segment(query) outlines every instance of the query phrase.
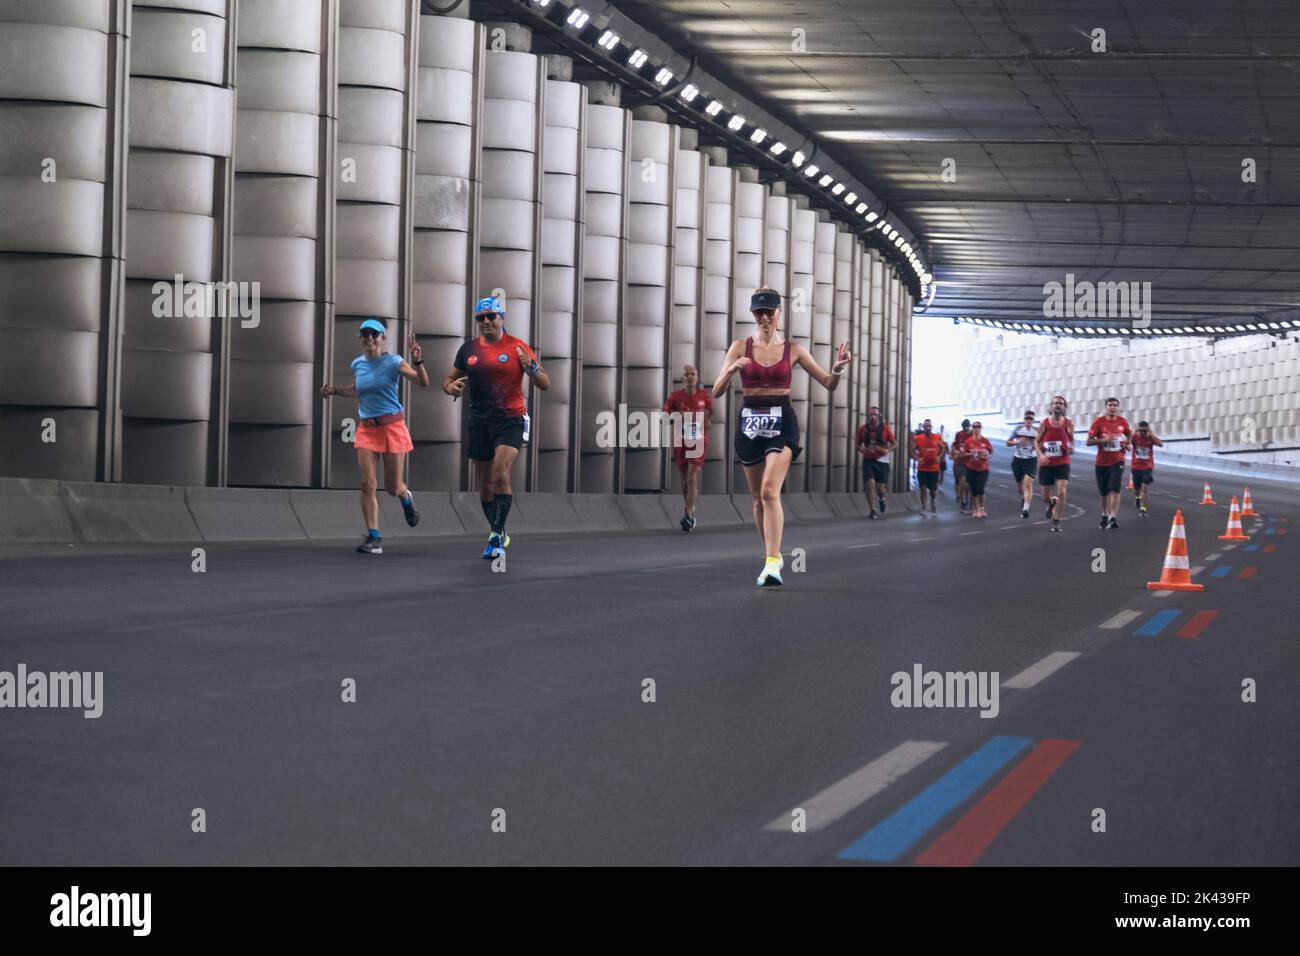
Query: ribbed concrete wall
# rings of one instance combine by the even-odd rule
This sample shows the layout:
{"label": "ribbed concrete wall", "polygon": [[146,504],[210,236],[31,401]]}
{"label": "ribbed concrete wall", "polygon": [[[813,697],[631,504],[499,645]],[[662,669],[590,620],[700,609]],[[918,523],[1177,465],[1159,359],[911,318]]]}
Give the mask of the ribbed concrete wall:
{"label": "ribbed concrete wall", "polygon": [[[375,315],[389,322],[389,349],[405,354],[408,328],[421,342],[435,388],[408,391],[413,486],[456,491],[468,485],[462,442],[462,413],[436,387],[469,330],[472,301],[498,288],[505,292],[509,330],[533,342],[551,376],[552,390],[529,393],[535,438],[515,479],[521,490],[656,491],[672,485],[666,450],[598,447],[598,414],[657,410],[685,363],[698,365],[705,388],[716,376],[730,341],[753,334],[748,297],[765,282],[786,296],[785,332],[830,367],[834,341],[870,342],[871,315],[882,316],[874,362],[865,348],[833,399],[798,372],[792,394],[806,452],[789,477],[792,490],[851,487],[849,432],[865,398],[891,380],[898,399],[908,359],[883,330],[887,317],[902,331],[902,296],[881,297],[861,242],[714,145],[701,147],[654,106],[628,112],[609,84],[571,82],[566,65],[529,53],[528,30],[507,28],[508,50],[468,18],[422,15],[418,0],[0,0],[0,198],[0,323],[13,346],[0,352],[0,429],[6,474],[214,486],[349,487],[356,485],[355,448],[342,437],[357,401],[317,396],[322,382],[349,383],[359,317]],[[255,323],[213,315],[155,315],[155,284],[178,275],[191,282],[232,281],[261,287]],[[734,392],[717,402],[703,490],[745,492],[743,476],[730,462]],[[57,442],[39,441],[46,418],[57,421]],[[42,181],[46,158],[55,159],[58,176]]]}
{"label": "ribbed concrete wall", "polygon": [[1072,418],[1080,428],[1104,411],[1104,400],[1112,395],[1121,399],[1122,413],[1132,424],[1146,418],[1160,437],[1208,438],[1215,451],[1243,451],[1300,445],[1300,335],[1239,337],[1214,344],[1201,340],[1148,338],[1104,341],[1000,333],[966,326],[954,330],[965,358],[957,390],[964,408],[976,412],[999,411],[1008,421],[1033,408],[1042,416],[1052,395],[1063,394],[1070,401]]}
{"label": "ribbed concrete wall", "polygon": [[625,139],[629,135],[630,113],[620,107],[589,102],[587,113],[587,140],[585,148],[585,191],[586,213],[583,271],[582,368],[583,422],[580,486],[585,493],[615,491],[615,449],[599,447],[597,417],[600,410],[615,411],[620,401],[618,367],[620,356],[619,316],[623,306],[621,290],[625,235]]}
{"label": "ribbed concrete wall", "polygon": [[225,361],[223,321],[219,316],[182,314],[175,304],[160,317],[154,309],[156,281],[171,284],[178,274],[187,282],[207,283],[227,278],[230,266],[223,244],[227,196],[226,173],[234,137],[234,95],[227,76],[227,3],[223,0],[137,0],[132,4],[133,30],[131,60],[125,286],[122,365],[123,479],[131,483],[194,484],[211,480],[222,418],[219,364]]}
{"label": "ribbed concrete wall", "polygon": [[539,337],[536,344],[552,382],[542,406],[537,491],[558,492],[571,490],[576,476],[571,450],[576,437],[573,415],[578,402],[577,371],[579,367],[578,308],[582,279],[578,270],[582,251],[582,202],[583,136],[586,105],[586,88],[572,81],[546,80],[545,106],[543,206],[542,281],[539,309]]}
{"label": "ribbed concrete wall", "polygon": [[[126,6],[106,0],[31,3],[24,0],[0,0],[0,170],[0,333],[6,342],[0,352],[0,442],[5,450],[2,469],[7,475],[88,480],[107,476],[99,466],[101,446],[113,423],[102,419],[108,362],[117,363],[111,340],[118,307],[113,289],[120,262],[121,142],[125,121],[120,108]],[[54,421],[56,442],[42,440],[46,420]]]}
{"label": "ribbed concrete wall", "polygon": [[[672,226],[673,164],[676,147],[674,128],[666,123],[634,118],[631,124],[628,166],[627,326],[624,352],[627,378],[626,395],[629,412],[652,413],[662,405],[670,378],[667,374],[667,338],[671,312],[669,298]],[[628,449],[625,458],[624,490],[656,490],[663,486],[664,449]]]}
{"label": "ribbed concrete wall", "polygon": [[322,146],[334,141],[332,40],[335,25],[328,4],[317,0],[243,0],[239,9],[233,246],[233,279],[260,284],[262,299],[260,322],[253,328],[240,321],[230,322],[228,484],[306,486],[319,479],[322,456],[323,411],[317,394],[329,336],[332,254],[333,192],[329,174],[331,159]]}
{"label": "ribbed concrete wall", "polygon": [[422,489],[457,490],[461,487],[462,404],[450,402],[437,386],[450,367],[472,324],[470,317],[476,296],[477,249],[471,239],[477,190],[476,131],[481,108],[481,86],[477,81],[481,26],[466,18],[421,16],[417,77],[417,148],[414,181],[414,234],[412,246],[412,323],[423,350],[433,389],[410,389],[409,418],[414,447],[409,470]]}

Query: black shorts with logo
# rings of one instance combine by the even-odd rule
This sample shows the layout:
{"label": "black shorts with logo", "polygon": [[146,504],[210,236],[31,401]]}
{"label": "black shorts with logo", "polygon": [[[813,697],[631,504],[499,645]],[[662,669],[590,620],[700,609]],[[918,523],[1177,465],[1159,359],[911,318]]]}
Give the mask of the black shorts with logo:
{"label": "black shorts with logo", "polygon": [[939,477],[940,473],[937,471],[922,471],[918,470],[917,474],[919,487],[934,492],[937,490],[939,483]]}
{"label": "black shorts with logo", "polygon": [[1066,464],[1053,466],[1049,465],[1043,465],[1039,470],[1038,478],[1040,486],[1049,486],[1053,485],[1058,481],[1068,481],[1070,477],[1070,466],[1067,462]]}
{"label": "black shorts with logo", "polygon": [[801,451],[799,425],[792,404],[787,396],[746,396],[738,417],[733,449],[741,465],[761,464],[769,453],[778,453],[788,447],[792,452],[792,461],[797,460]]}
{"label": "black shorts with logo", "polygon": [[887,484],[890,476],[890,462],[864,458],[862,464],[863,480]]}
{"label": "black shorts with logo", "polygon": [[1149,484],[1153,483],[1153,469],[1131,469],[1131,475],[1132,481],[1135,487],[1145,484]]}
{"label": "black shorts with logo", "polygon": [[989,476],[989,471],[974,469],[967,467],[966,472],[966,477],[970,491],[971,496],[980,496],[984,494]]}
{"label": "black shorts with logo", "polygon": [[1011,463],[1014,479],[1018,484],[1026,476],[1032,478],[1036,477],[1038,469],[1038,459],[1035,457],[1023,458],[1013,457]]}
{"label": "black shorts with logo", "polygon": [[1099,495],[1103,496],[1121,491],[1124,468],[1124,464],[1121,462],[1106,466],[1095,466],[1095,474]]}
{"label": "black shorts with logo", "polygon": [[517,417],[470,420],[467,448],[467,457],[476,461],[491,461],[495,456],[495,448],[500,445],[507,445],[519,449],[528,440],[529,422],[527,416]]}

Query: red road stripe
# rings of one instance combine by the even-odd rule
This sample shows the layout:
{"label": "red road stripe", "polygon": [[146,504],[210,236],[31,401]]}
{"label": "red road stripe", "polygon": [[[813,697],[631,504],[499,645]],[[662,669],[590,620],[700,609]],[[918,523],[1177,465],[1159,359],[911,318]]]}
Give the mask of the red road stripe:
{"label": "red road stripe", "polygon": [[1257,566],[1250,565],[1243,568],[1237,576],[1240,578],[1250,578],[1254,576],[1258,570]]}
{"label": "red road stripe", "polygon": [[1262,549],[1266,553],[1271,553],[1277,550],[1277,545],[1267,545]]}
{"label": "red road stripe", "polygon": [[1203,610],[1196,613],[1175,635],[1180,638],[1197,638],[1205,628],[1218,614],[1218,610]]}
{"label": "red road stripe", "polygon": [[1024,807],[1041,786],[1082,742],[1077,740],[1044,739],[990,791],[947,831],[933,842],[915,861],[915,865],[930,866],[972,866],[1010,820]]}

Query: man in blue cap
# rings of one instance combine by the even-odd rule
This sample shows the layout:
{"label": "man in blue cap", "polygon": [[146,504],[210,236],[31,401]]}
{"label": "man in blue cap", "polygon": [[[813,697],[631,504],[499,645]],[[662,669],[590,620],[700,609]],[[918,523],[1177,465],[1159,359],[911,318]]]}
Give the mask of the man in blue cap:
{"label": "man in blue cap", "polygon": [[510,479],[511,467],[529,436],[530,426],[522,383],[525,376],[531,377],[539,389],[548,390],[550,381],[527,342],[506,333],[504,326],[505,308],[499,298],[491,296],[480,299],[475,310],[475,322],[482,334],[462,345],[443,384],[443,390],[457,400],[469,384],[469,430],[466,455],[474,462],[479,486],[481,506],[491,529],[488,544],[482,555],[486,560],[503,555],[511,540],[505,530],[513,496]]}

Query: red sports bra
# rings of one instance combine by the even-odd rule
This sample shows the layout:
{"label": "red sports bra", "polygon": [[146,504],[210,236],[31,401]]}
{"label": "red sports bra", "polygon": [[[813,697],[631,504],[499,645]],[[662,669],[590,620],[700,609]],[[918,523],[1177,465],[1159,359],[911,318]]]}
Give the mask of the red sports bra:
{"label": "red sports bra", "polygon": [[781,360],[770,366],[764,366],[758,363],[753,354],[753,341],[752,336],[746,339],[745,357],[750,358],[752,363],[740,370],[742,389],[790,389],[792,381],[792,371],[790,359],[791,346],[789,339],[785,340]]}

